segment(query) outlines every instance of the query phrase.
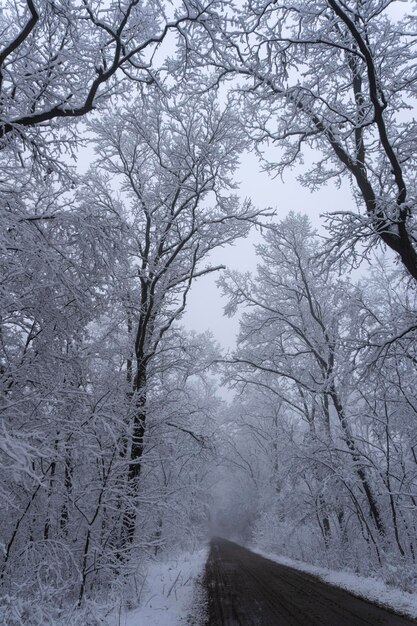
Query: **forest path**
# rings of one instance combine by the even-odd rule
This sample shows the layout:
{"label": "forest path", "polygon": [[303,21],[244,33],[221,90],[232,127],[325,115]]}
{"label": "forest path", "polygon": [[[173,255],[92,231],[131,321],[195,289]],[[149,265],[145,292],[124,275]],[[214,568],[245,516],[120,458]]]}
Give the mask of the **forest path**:
{"label": "forest path", "polygon": [[368,625],[405,626],[417,623],[410,619],[403,617],[358,598],[343,590],[329,585],[311,575],[274,562],[260,556],[234,543],[221,539],[214,539],[211,544],[211,548],[206,567],[205,582],[208,591],[209,607],[209,616],[205,626],[359,626]]}

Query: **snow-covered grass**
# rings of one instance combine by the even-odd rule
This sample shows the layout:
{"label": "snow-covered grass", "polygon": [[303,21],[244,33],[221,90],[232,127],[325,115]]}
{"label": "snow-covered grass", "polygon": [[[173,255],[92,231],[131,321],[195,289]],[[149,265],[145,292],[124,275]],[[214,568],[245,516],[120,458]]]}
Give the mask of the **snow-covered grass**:
{"label": "snow-covered grass", "polygon": [[251,546],[251,550],[256,553],[279,564],[286,565],[293,568],[316,576],[327,583],[346,590],[354,595],[365,599],[384,607],[389,608],[400,614],[414,618],[417,618],[417,593],[411,593],[395,588],[376,578],[362,576],[349,572],[337,571],[312,565],[296,560],[278,555],[259,549],[255,546]]}
{"label": "snow-covered grass", "polygon": [[183,626],[187,625],[196,626],[204,620],[206,602],[201,583],[208,552],[207,547],[196,552],[183,554],[150,563],[142,590],[139,607],[130,611],[120,612],[114,619],[111,626]]}
{"label": "snow-covered grass", "polygon": [[[204,622],[206,603],[205,595],[201,584],[208,552],[208,546],[198,551],[168,556],[161,556],[147,564],[142,563],[134,584],[130,580],[121,585],[117,585],[105,596],[101,595],[94,599],[88,599],[83,607],[78,609],[76,599],[60,607],[46,587],[43,595],[17,594],[0,597],[0,626],[196,626]],[[127,604],[137,607],[132,610],[125,610]]]}

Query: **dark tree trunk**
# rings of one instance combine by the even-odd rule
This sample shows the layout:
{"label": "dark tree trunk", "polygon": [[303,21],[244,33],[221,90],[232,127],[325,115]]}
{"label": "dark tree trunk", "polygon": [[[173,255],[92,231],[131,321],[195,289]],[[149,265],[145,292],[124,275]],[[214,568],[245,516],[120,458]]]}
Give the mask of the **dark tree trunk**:
{"label": "dark tree trunk", "polygon": [[364,468],[360,454],[356,447],[355,441],[352,434],[342,405],[335,389],[333,388],[330,393],[336,411],[343,431],[346,444],[352,454],[352,458],[355,464],[355,470],[359,478],[369,506],[371,516],[380,535],[385,537],[386,531],[379,510],[379,508],[374,496],[367,477],[365,468]]}
{"label": "dark tree trunk", "polygon": [[144,447],[144,440],[146,425],[146,390],[147,376],[146,365],[142,360],[137,363],[137,371],[134,383],[134,397],[136,400],[135,412],[133,418],[132,432],[130,444],[129,457],[129,463],[127,479],[127,486],[129,501],[123,516],[122,529],[122,539],[125,544],[132,545],[136,528],[137,510],[137,499],[139,488],[139,483],[142,467],[142,459]]}
{"label": "dark tree trunk", "polygon": [[66,452],[64,471],[64,476],[65,498],[61,509],[60,522],[60,527],[65,536],[66,536],[68,532],[69,504],[72,492],[73,482],[73,466],[71,457],[70,452]]}

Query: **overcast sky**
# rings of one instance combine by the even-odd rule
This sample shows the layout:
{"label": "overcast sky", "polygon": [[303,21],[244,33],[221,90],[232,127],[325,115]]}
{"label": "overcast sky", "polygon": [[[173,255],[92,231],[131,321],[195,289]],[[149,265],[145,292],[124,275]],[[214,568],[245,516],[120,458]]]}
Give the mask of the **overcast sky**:
{"label": "overcast sky", "polygon": [[[355,211],[356,207],[347,181],[339,190],[333,184],[329,184],[313,194],[296,179],[304,169],[308,169],[309,165],[306,158],[306,165],[294,171],[288,171],[283,181],[279,178],[272,178],[261,170],[257,157],[253,153],[243,156],[241,166],[236,176],[240,184],[239,194],[244,198],[249,197],[257,208],[274,208],[277,213],[277,221],[281,220],[292,210],[306,213],[311,219],[314,226],[318,228],[324,223],[319,214],[340,210]],[[196,281],[189,296],[188,306],[182,322],[187,329],[201,332],[209,329],[224,348],[233,348],[238,330],[238,318],[229,319],[223,315],[223,308],[226,303],[216,285],[217,275],[209,275]],[[255,271],[257,262],[254,245],[261,240],[261,235],[254,230],[248,238],[215,253],[212,257],[213,262],[223,264],[232,269]]]}

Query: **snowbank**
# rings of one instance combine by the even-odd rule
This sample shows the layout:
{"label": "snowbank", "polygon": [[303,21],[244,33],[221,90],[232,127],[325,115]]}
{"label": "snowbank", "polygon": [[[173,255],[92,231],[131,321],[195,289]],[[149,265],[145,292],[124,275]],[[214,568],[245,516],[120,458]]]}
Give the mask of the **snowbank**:
{"label": "snowbank", "polygon": [[400,614],[417,619],[417,595],[391,587],[382,581],[375,578],[360,576],[353,573],[330,570],[325,568],[310,565],[306,563],[266,552],[252,545],[250,549],[257,554],[273,561],[316,576],[327,583],[346,590],[356,596],[363,598],[381,606],[391,609]]}
{"label": "snowbank", "polygon": [[151,563],[148,569],[144,587],[145,591],[139,608],[119,615],[114,622],[114,626],[184,626],[188,624],[196,626],[203,621],[205,610],[205,598],[200,583],[207,558],[208,547],[192,554],[183,554],[176,557]]}

